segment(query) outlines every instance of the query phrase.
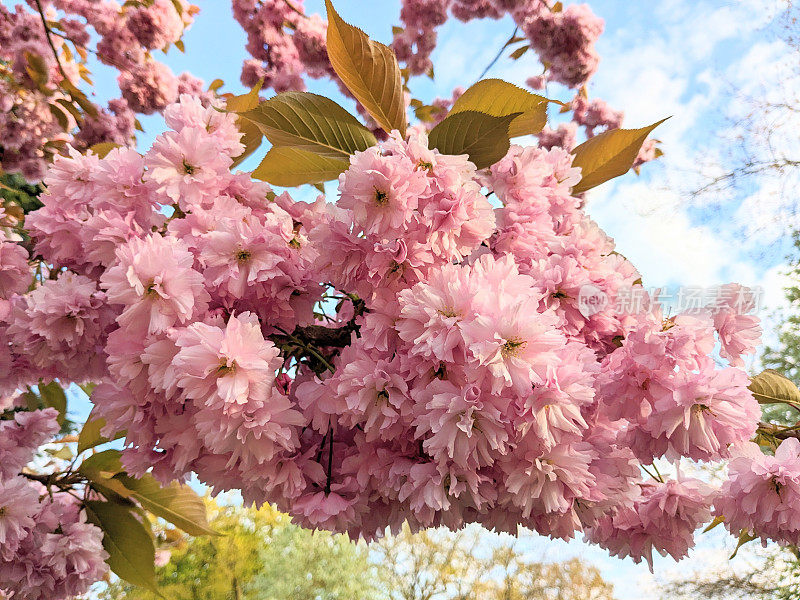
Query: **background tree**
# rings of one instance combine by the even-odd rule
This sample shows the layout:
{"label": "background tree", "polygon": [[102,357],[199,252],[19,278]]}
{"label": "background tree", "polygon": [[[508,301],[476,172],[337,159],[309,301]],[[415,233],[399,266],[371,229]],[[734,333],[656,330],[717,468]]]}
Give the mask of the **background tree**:
{"label": "background tree", "polygon": [[610,600],[614,598],[612,585],[603,580],[598,569],[576,558],[561,562],[542,562],[521,551],[519,539],[508,536],[494,536],[477,527],[470,527],[454,532],[443,529],[426,530],[413,534],[405,527],[398,535],[385,538],[370,545],[379,578],[388,600]]}
{"label": "background tree", "polygon": [[[697,571],[688,577],[663,582],[663,598],[672,600],[695,599],[758,599],[795,600],[800,599],[800,556],[796,547],[781,548],[771,544],[767,549],[751,551],[748,555],[752,564],[737,572],[727,565],[722,569]],[[800,383],[800,231],[793,234],[793,251],[787,258],[788,264],[784,273],[788,284],[784,287],[785,307],[780,311],[775,343],[765,345],[760,359],[764,367],[774,369],[782,373],[796,384]],[[772,423],[789,424],[796,422],[799,409],[783,403],[762,405],[764,419]]]}
{"label": "background tree", "polygon": [[796,130],[800,121],[800,6],[791,0],[783,0],[775,4],[779,13],[764,33],[766,53],[779,48],[781,53],[758,57],[769,67],[731,86],[731,99],[725,112],[727,122],[721,125],[719,154],[707,153],[708,158],[701,163],[699,183],[690,191],[693,197],[704,202],[729,196],[731,192],[756,198],[759,223],[768,215],[782,229],[781,234],[788,234],[798,226],[798,203],[795,191],[800,180],[800,147],[797,142]]}
{"label": "background tree", "polygon": [[160,532],[162,548],[156,556],[169,561],[157,568],[157,583],[162,596],[118,580],[99,595],[104,600],[157,600],[164,597],[173,600],[266,600],[290,598],[294,600],[356,600],[371,598],[375,582],[368,564],[366,549],[352,543],[344,536],[306,530],[292,524],[289,517],[266,504],[259,509],[219,505],[212,500],[206,500],[211,527],[221,535],[195,537],[175,536],[172,530]]}

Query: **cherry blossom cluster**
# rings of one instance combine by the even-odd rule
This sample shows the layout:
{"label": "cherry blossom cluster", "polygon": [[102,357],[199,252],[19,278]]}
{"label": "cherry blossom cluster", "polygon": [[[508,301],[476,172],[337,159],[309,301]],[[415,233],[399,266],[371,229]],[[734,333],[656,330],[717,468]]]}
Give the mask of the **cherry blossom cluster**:
{"label": "cherry blossom cluster", "polygon": [[436,29],[448,20],[448,12],[461,21],[487,18],[498,19],[505,15],[510,15],[546,67],[546,76],[537,81],[539,87],[548,79],[575,89],[583,87],[596,70],[600,59],[593,46],[605,27],[603,20],[594,15],[587,4],[569,5],[563,10],[552,7],[544,0],[403,0],[401,14],[404,28],[395,32],[393,48],[401,61],[405,61],[412,75],[423,74],[432,68],[430,57],[436,45]]}
{"label": "cherry blossom cluster", "polygon": [[[179,41],[197,9],[184,0],[153,0],[125,3],[124,8],[112,0],[28,0],[28,6],[18,5],[12,8],[0,4],[0,164],[6,172],[20,172],[31,181],[41,181],[48,161],[69,141],[77,148],[84,149],[103,141],[127,146],[133,138],[136,113],[151,114],[174,102],[182,92],[202,94],[202,82],[187,73],[175,77],[166,65],[154,59],[152,52],[165,49]],[[93,52],[99,61],[116,69],[121,97],[111,100],[106,107],[95,106],[79,89],[82,78],[90,81],[86,64],[87,52]]]}
{"label": "cherry blossom cluster", "polygon": [[[57,158],[46,179],[44,206],[25,219],[38,266],[33,287],[27,251],[11,239],[0,242],[0,392],[6,394],[40,380],[100,381],[91,396],[107,436],[126,430],[123,466],[134,477],[149,472],[163,483],[196,475],[216,491],[239,489],[247,502],[273,502],[303,524],[370,538],[408,522],[413,529],[440,525],[457,528],[472,522],[512,533],[521,525],[553,537],[570,538],[581,532],[616,554],[650,562],[654,551],[681,559],[692,545],[693,531],[717,510],[734,532],[739,526],[783,542],[798,543],[796,441],[786,441],[773,458],[746,451],[761,416],[741,366],[743,355],[754,352],[760,333],[748,288],[730,284],[722,301],[699,311],[664,317],[653,297],[635,314],[618,311],[616,299],[642,287],[639,275],[570,192],[582,175],[564,149],[512,146],[503,160],[479,172],[466,156],[449,156],[430,149],[420,127],[352,156],[334,197],[301,202],[229,168],[242,149],[235,116],[186,95],[164,111],[169,128],[144,155],[119,147],[102,159],[90,153]],[[695,479],[643,476],[652,461],[720,461],[732,458],[730,480],[720,492]],[[17,506],[24,492],[11,491],[0,515],[4,552],[19,566],[30,549],[21,542],[32,505]],[[4,481],[14,481],[35,439],[28,435],[20,450],[4,435],[0,441],[23,458],[0,460]],[[80,518],[67,510],[77,538],[68,542],[89,549],[96,539]],[[67,565],[53,581],[82,581],[100,572],[89,559],[75,578]],[[56,522],[56,516],[35,518],[37,530]],[[587,292],[608,302],[586,304]],[[728,364],[717,366],[714,346]]]}
{"label": "cherry blossom cluster", "polygon": [[75,498],[66,494],[50,494],[42,483],[19,474],[20,470],[30,461],[41,444],[50,441],[59,428],[56,410],[51,409],[17,412],[12,419],[0,420],[0,592],[11,598],[25,600],[62,600],[86,593],[91,585],[105,576],[108,568],[104,561],[108,556],[102,545],[103,534],[100,529],[86,521],[86,515]]}
{"label": "cherry blossom cluster", "polygon": [[232,0],[233,16],[247,34],[246,50],[253,57],[245,61],[242,68],[241,82],[251,88],[261,81],[265,87],[280,91],[305,89],[304,74],[313,78],[336,77],[328,59],[326,40],[327,24],[318,14],[306,15],[302,0]]}
{"label": "cherry blossom cluster", "polygon": [[[528,78],[526,83],[535,90],[542,90],[548,82],[559,83],[577,92],[567,107],[571,112],[571,120],[561,123],[555,128],[545,127],[538,135],[540,147],[549,149],[557,146],[570,151],[578,144],[578,128],[582,127],[587,138],[606,130],[621,127],[624,114],[613,109],[602,99],[587,100],[585,87],[599,65],[599,56],[593,46],[604,29],[603,20],[594,15],[587,4],[570,5],[563,9],[557,9],[542,0],[403,0],[400,17],[405,27],[395,30],[392,48],[411,74],[418,75],[432,70],[431,55],[436,45],[437,36],[436,29],[447,21],[449,13],[462,21],[485,18],[499,19],[505,15],[511,16],[532,50],[536,52],[545,69],[544,74]],[[452,99],[437,98],[432,104],[431,118],[425,122],[431,128],[442,119],[461,92],[455,90]],[[655,158],[656,142],[651,139],[640,153],[634,168]]]}

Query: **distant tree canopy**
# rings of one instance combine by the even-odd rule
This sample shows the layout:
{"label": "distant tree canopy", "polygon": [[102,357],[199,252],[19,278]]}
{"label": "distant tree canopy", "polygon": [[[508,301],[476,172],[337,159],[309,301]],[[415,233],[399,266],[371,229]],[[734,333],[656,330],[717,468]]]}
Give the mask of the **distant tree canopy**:
{"label": "distant tree canopy", "polygon": [[[157,557],[170,560],[157,569],[157,582],[163,598],[170,600],[555,600],[614,600],[612,585],[603,580],[597,569],[577,559],[562,562],[544,563],[532,560],[518,549],[520,541],[508,536],[495,536],[475,527],[455,532],[439,529],[412,534],[407,530],[369,545],[352,543],[346,536],[305,529],[291,523],[290,518],[267,504],[260,509],[223,506],[207,499],[210,524],[220,535],[191,538],[172,529],[159,531],[160,550]],[[163,600],[150,591],[117,580],[99,594],[100,600]]]}
{"label": "distant tree canopy", "polygon": [[157,581],[162,598],[149,591],[120,582],[111,585],[100,595],[103,600],[282,600],[360,600],[374,597],[375,580],[368,562],[366,549],[350,542],[346,537],[325,532],[313,532],[291,524],[289,517],[266,505],[259,509],[245,509],[233,506],[220,506],[208,500],[211,527],[221,535],[190,538],[185,536],[173,539],[170,533],[160,535],[170,554],[169,562],[157,569]]}

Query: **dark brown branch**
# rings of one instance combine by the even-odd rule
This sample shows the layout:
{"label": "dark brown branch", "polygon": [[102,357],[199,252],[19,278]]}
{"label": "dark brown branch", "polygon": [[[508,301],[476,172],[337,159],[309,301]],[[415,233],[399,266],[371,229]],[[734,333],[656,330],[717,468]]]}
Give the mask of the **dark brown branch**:
{"label": "dark brown branch", "polygon": [[360,328],[355,321],[367,310],[363,300],[354,296],[349,296],[354,306],[354,317],[341,327],[335,328],[318,325],[298,326],[292,333],[281,331],[269,336],[270,340],[283,349],[291,348],[290,354],[299,350],[317,373],[334,370],[330,363],[330,357],[323,356],[322,348],[344,348],[350,344],[354,332],[357,336]]}
{"label": "dark brown branch", "polygon": [[60,474],[41,475],[27,472],[22,472],[20,475],[30,480],[38,482],[47,487],[54,486],[63,489],[69,489],[76,484],[85,483],[86,479],[77,473],[67,474],[66,475]]}
{"label": "dark brown branch", "polygon": [[796,427],[789,427],[789,428],[774,424],[765,422],[760,422],[757,429],[757,433],[770,436],[782,440],[787,439],[792,437],[800,439],[800,430]]}

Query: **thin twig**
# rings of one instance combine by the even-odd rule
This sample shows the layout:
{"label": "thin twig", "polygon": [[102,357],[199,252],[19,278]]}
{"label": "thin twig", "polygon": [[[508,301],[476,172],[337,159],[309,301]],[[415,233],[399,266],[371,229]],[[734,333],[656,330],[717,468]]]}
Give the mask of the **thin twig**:
{"label": "thin twig", "polygon": [[296,6],[289,0],[284,0],[284,3],[293,11],[302,17],[307,19],[308,17],[305,13]]}
{"label": "thin twig", "polygon": [[497,62],[501,57],[503,53],[508,46],[511,42],[516,36],[518,32],[518,25],[514,30],[511,36],[507,42],[503,45],[497,54],[491,62],[487,66],[480,75],[476,81],[480,81]]}
{"label": "thin twig", "polygon": [[43,25],[48,43],[52,51],[60,72],[63,78],[68,81],[70,81],[63,67],[54,44],[51,37],[51,30],[47,24],[46,19],[40,0],[34,0]]}

